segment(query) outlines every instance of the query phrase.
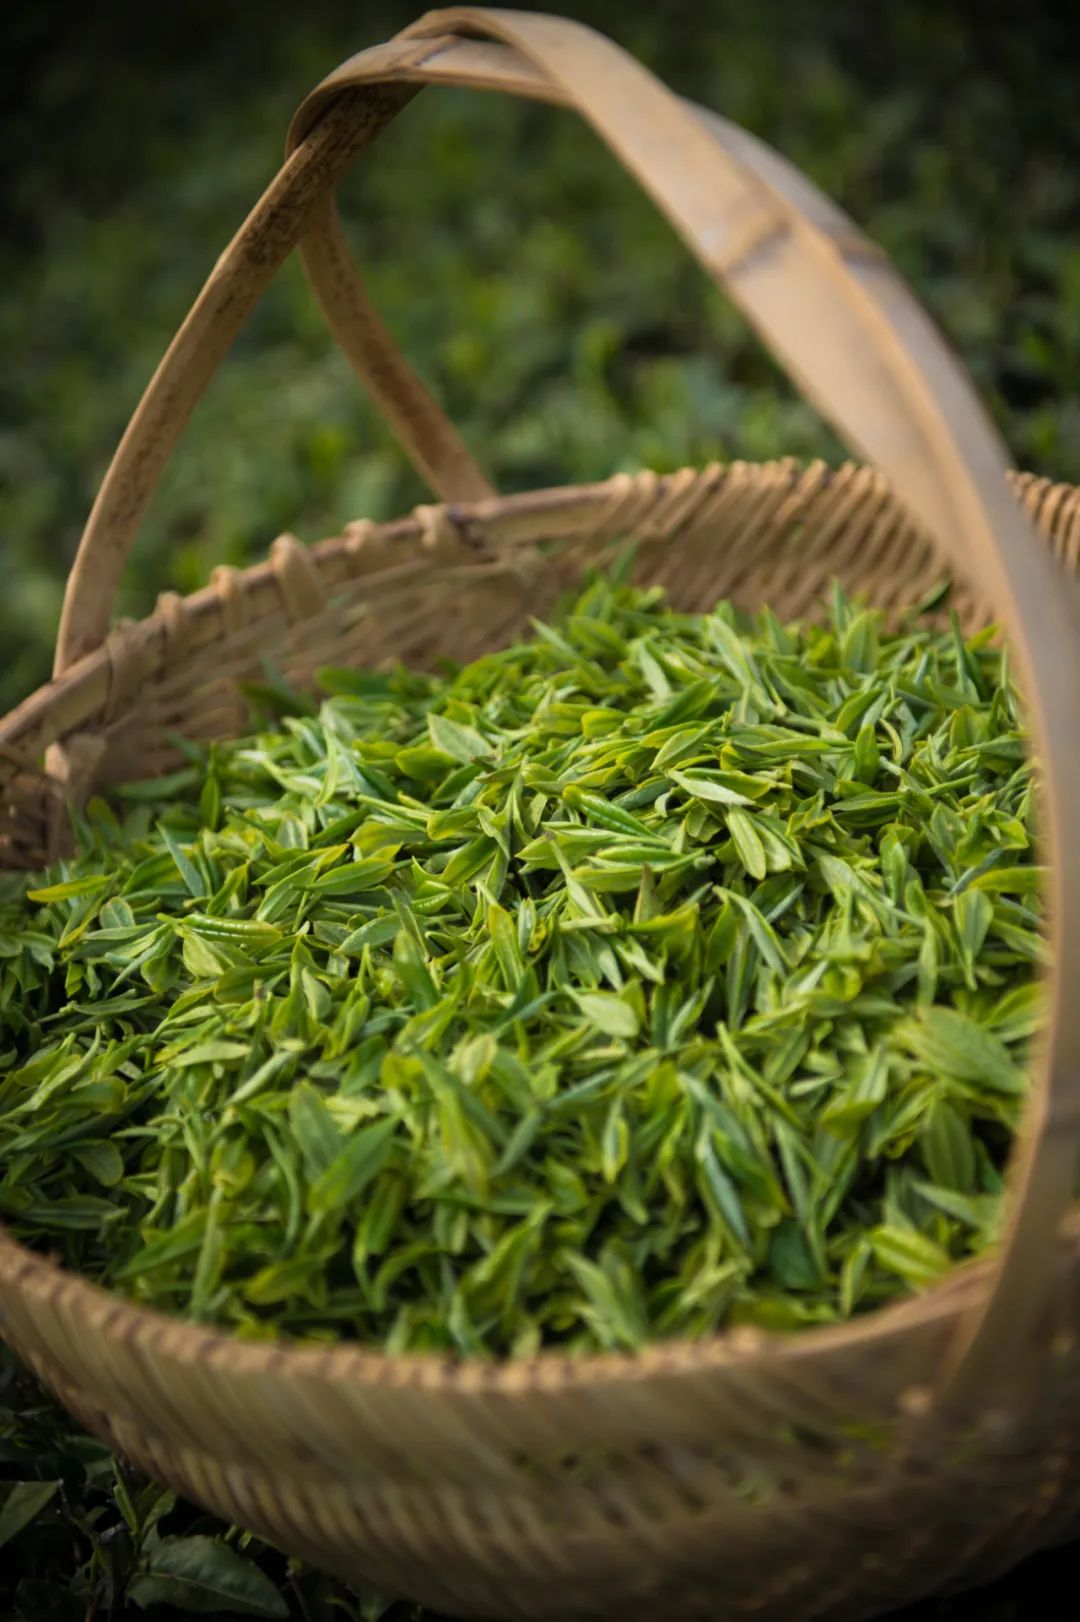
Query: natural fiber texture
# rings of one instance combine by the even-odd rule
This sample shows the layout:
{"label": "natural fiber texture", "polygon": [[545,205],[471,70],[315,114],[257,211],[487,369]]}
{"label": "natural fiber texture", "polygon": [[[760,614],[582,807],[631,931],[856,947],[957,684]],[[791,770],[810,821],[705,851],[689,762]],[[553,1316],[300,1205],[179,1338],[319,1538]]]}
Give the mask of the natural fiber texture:
{"label": "natural fiber texture", "polygon": [[[118,625],[96,651],[0,721],[0,867],[35,868],[61,853],[67,830],[63,802],[71,791],[37,765],[50,745],[63,739],[78,790],[163,774],[179,762],[171,736],[205,739],[236,735],[246,725],[247,704],[238,683],[265,680],[268,662],[298,688],[309,689],[319,666],[398,662],[429,669],[444,655],[464,660],[505,643],[551,606],[573,578],[628,538],[638,543],[637,580],[663,584],[676,608],[696,611],[724,596],[749,609],[766,601],[780,617],[795,618],[822,600],[832,578],[886,610],[906,609],[946,577],[947,566],[872,469],[779,462],[617,477],[604,483],[446,507],[420,507],[410,517],[378,526],[364,521],[308,549],[286,535],[273,544],[269,563],[242,571],[220,568],[209,587],[183,600],[168,593],[147,620]],[[1080,548],[1080,492],[1021,474],[1014,482],[1054,550],[1074,567]],[[970,592],[958,591],[951,600],[967,627],[985,623],[991,611]]]}
{"label": "natural fiber texture", "polygon": [[[665,584],[676,607],[700,610],[721,595],[792,618],[809,610],[832,578],[891,612],[921,600],[947,571],[966,581],[954,601],[968,627],[1001,616],[1019,660],[1046,779],[1041,814],[1056,868],[1051,921],[1059,984],[1013,1174],[1010,1227],[999,1255],[961,1269],[927,1294],[845,1326],[776,1341],[739,1331],[697,1345],[661,1344],[641,1354],[489,1365],[240,1343],[134,1309],[0,1238],[0,1330],[87,1426],[192,1498],[317,1562],[454,1612],[499,1617],[650,1615],[783,1618],[866,1616],[936,1587],[992,1574],[1037,1545],[1080,1529],[1080,1212],[1066,1218],[1080,1128],[1080,1008],[1068,978],[1080,958],[1080,847],[1068,819],[1080,799],[1078,615],[1071,577],[1080,559],[1080,492],[1021,475],[1007,484],[1000,448],[952,361],[875,249],[783,161],[714,116],[680,102],[595,33],[551,18],[471,10],[440,13],[342,67],[301,109],[286,165],[221,260],[148,389],[102,487],[69,585],[53,681],[0,722],[0,866],[35,867],[65,848],[68,800],[175,764],[171,733],[209,740],[243,729],[242,681],[263,679],[265,658],[300,688],[319,666],[467,659],[510,638],[622,540],[638,540],[637,578]],[[421,83],[493,87],[576,106],[593,122],[843,432],[883,469],[736,465],[499,498],[382,329],[347,261],[329,193],[347,166]],[[300,239],[307,268],[334,330],[444,504],[383,526],[362,522],[309,550],[283,536],[263,566],[218,572],[208,588],[105,635],[117,583],[141,515],[187,417],[262,287]]]}

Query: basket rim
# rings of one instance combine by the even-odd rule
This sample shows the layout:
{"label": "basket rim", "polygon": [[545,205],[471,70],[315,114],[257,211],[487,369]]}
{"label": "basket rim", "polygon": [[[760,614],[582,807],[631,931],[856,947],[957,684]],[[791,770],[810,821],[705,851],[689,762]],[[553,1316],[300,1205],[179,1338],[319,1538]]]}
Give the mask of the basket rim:
{"label": "basket rim", "polygon": [[[473,501],[417,506],[408,514],[384,521],[353,520],[338,534],[305,545],[287,538],[315,572],[341,573],[359,553],[359,536],[381,543],[437,542],[442,530],[469,552],[520,546],[572,533],[586,520],[594,522],[598,511],[614,522],[629,508],[640,540],[672,539],[693,525],[697,500],[730,483],[785,485],[793,504],[809,500],[826,488],[865,484],[865,493],[886,494],[891,488],[875,466],[849,458],[834,466],[819,458],[806,459],[784,456],[761,461],[736,459],[660,473],[650,470],[617,474],[603,481],[553,485]],[[38,757],[48,745],[75,731],[107,705],[116,669],[134,658],[145,661],[150,676],[168,660],[180,626],[210,621],[217,638],[223,630],[220,614],[221,584],[227,577],[247,591],[281,586],[273,555],[244,567],[216,569],[209,583],[188,593],[162,592],[152,612],[136,620],[119,619],[103,643],[39,686],[0,718],[0,811],[7,770],[39,775]],[[1036,523],[1045,504],[1080,494],[1080,487],[1028,471],[1008,470],[1008,482]],[[672,499],[681,507],[672,525],[654,533]],[[612,537],[620,533],[617,521],[612,523]]]}
{"label": "basket rim", "polygon": [[[842,1350],[882,1348],[911,1329],[942,1325],[970,1306],[993,1274],[994,1251],[960,1262],[933,1285],[838,1324],[807,1327],[785,1334],[735,1324],[698,1339],[678,1338],[649,1342],[639,1349],[572,1353],[546,1347],[530,1358],[475,1359],[437,1351],[385,1352],[356,1341],[245,1340],[225,1328],[208,1327],[134,1303],[17,1241],[0,1222],[0,1339],[6,1336],[9,1291],[61,1309],[127,1346],[140,1346],[177,1363],[209,1363],[250,1375],[316,1376],[320,1382],[442,1391],[480,1390],[504,1394],[569,1390],[732,1369],[752,1362],[793,1368]],[[417,508],[408,515],[377,524],[363,519],[303,550],[316,566],[340,563],[357,531],[392,543],[431,540],[433,517],[467,545],[512,544],[515,530],[540,520],[555,534],[602,508],[642,494],[662,498],[691,479],[713,483],[742,478],[749,483],[787,481],[791,494],[810,494],[835,481],[865,482],[868,493],[889,488],[876,468],[849,459],[834,469],[819,459],[806,462],[787,456],[761,462],[737,460],[669,473],[620,474],[596,483],[565,484],[472,502]],[[162,663],[167,656],[167,610],[161,598],[153,613],[137,622],[121,623],[103,644],[0,718],[0,759],[35,772],[38,768],[18,745],[21,737],[39,730],[58,709],[65,724],[45,738],[49,742],[72,731],[105,701],[115,641],[136,636],[159,645]],[[1009,471],[1009,481],[1035,521],[1048,501],[1064,500],[1080,488],[1029,472]],[[217,580],[171,602],[185,615],[200,616],[215,611],[220,592]],[[1062,1251],[1080,1252],[1080,1209],[1075,1203],[1062,1229]],[[269,586],[274,563],[263,561],[233,573]]]}
{"label": "basket rim", "polygon": [[[16,1240],[0,1224],[0,1339],[6,1338],[5,1294],[12,1289],[101,1331],[106,1338],[177,1364],[213,1365],[232,1374],[281,1379],[313,1377],[319,1384],[448,1393],[477,1392],[506,1396],[557,1393],[732,1371],[748,1365],[792,1372],[840,1352],[883,1351],[912,1331],[941,1329],[971,1305],[994,1272],[992,1252],[960,1263],[929,1287],[838,1324],[809,1327],[785,1334],[743,1325],[728,1326],[698,1340],[683,1337],[649,1342],[637,1349],[570,1353],[549,1347],[527,1358],[484,1359],[437,1351],[409,1350],[392,1354],[356,1341],[320,1342],[296,1339],[246,1340],[225,1329],[203,1325],[129,1301]],[[1063,1260],[1080,1263],[1080,1200],[1061,1227]],[[897,1392],[898,1406],[906,1406],[913,1395],[910,1385]]]}

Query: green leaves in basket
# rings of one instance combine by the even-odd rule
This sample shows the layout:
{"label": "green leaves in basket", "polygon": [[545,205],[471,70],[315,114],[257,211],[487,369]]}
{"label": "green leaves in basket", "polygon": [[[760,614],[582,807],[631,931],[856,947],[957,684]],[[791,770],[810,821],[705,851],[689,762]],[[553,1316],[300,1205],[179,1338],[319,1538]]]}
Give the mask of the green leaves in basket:
{"label": "green leaves in basket", "polygon": [[[824,623],[782,627],[770,613],[680,615],[652,592],[597,578],[530,639],[443,675],[334,673],[322,706],[192,757],[174,778],[86,808],[79,858],[40,878],[0,880],[0,1216],[22,1237],[137,1300],[260,1338],[283,1334],[482,1355],[636,1346],[650,1337],[702,1335],[731,1320],[782,1329],[833,1321],[925,1285],[994,1238],[1003,1164],[1022,1099],[1027,1048],[1040,1026],[1041,872],[1032,855],[1032,779],[1024,727],[991,636],[887,626],[837,593]],[[161,1542],[142,1588],[232,1581],[231,1553]]]}

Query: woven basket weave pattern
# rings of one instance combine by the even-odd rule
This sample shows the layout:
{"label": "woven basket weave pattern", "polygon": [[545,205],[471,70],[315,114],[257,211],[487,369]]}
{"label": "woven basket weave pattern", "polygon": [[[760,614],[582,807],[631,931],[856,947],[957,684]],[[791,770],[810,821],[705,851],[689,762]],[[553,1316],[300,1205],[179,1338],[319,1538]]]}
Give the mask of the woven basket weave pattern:
{"label": "woven basket weave pattern", "polygon": [[[722,596],[790,618],[814,612],[833,578],[895,617],[949,577],[964,626],[1002,621],[1030,707],[1041,767],[1040,824],[1053,869],[1049,910],[1056,977],[1011,1175],[1008,1217],[1000,1247],[922,1295],[839,1327],[773,1339],[746,1331],[624,1355],[495,1364],[240,1342],[133,1308],[0,1236],[0,1332],[88,1428],[189,1497],[332,1570],[464,1615],[508,1617],[859,1618],[1001,1569],[1035,1546],[1080,1531],[1080,1212],[1071,1203],[1080,1130],[1080,1000],[1069,994],[1080,960],[1080,752],[1075,748],[1080,694],[1080,490],[1005,471],[1002,449],[953,361],[876,248],[777,155],[712,113],[679,100],[590,29],[540,15],[461,8],[437,13],[343,65],[308,98],[293,124],[286,163],[219,261],[141,401],[103,483],[68,583],[53,680],[0,721],[0,868],[33,869],[70,848],[68,805],[127,778],[164,774],[175,762],[174,733],[202,741],[236,735],[247,723],[241,683],[264,680],[266,660],[292,685],[309,689],[320,666],[469,659],[518,635],[582,573],[633,541],[637,578],[663,584],[676,608],[703,609]],[[333,187],[422,84],[502,90],[576,108],[587,117],[852,446],[879,467],[740,463],[500,498],[393,343],[357,280],[332,203]],[[217,574],[193,597],[164,596],[149,619],[108,628],[117,586],[143,512],[190,412],[260,293],[295,245],[336,337],[440,501],[388,525],[364,521],[309,549],[283,535],[264,565]]]}
{"label": "woven basket weave pattern", "polygon": [[[382,525],[358,522],[345,534],[306,549],[288,535],[276,541],[269,563],[246,571],[219,568],[210,587],[183,601],[169,594],[149,619],[115,628],[78,681],[38,694],[0,730],[0,866],[34,868],[61,852],[65,818],[57,815],[57,784],[36,763],[55,738],[88,735],[105,747],[92,758],[96,786],[165,773],[179,762],[172,735],[201,740],[236,736],[249,711],[240,684],[265,680],[269,664],[298,690],[311,690],[317,668],[329,665],[377,666],[388,660],[428,669],[444,656],[468,660],[526,630],[530,617],[547,613],[574,578],[629,540],[637,545],[636,579],[662,584],[676,608],[700,611],[724,595],[750,609],[765,602],[786,619],[818,609],[833,578],[892,614],[913,604],[944,577],[947,565],[870,468],[848,465],[838,470],[783,462],[617,477],[604,484],[468,505],[421,507],[409,518]],[[1055,550],[1072,564],[1080,544],[1080,503],[1072,490],[1024,475],[1015,484]],[[968,591],[949,600],[967,625],[977,625],[989,611]]]}
{"label": "woven basket weave pattern", "polygon": [[[1041,1388],[1006,1416],[990,1411],[943,1455],[905,1411],[918,1384],[930,1378],[985,1269],[967,1267],[930,1297],[882,1312],[848,1330],[773,1344],[747,1332],[695,1347],[655,1347],[641,1358],[545,1359],[501,1368],[420,1358],[389,1360],[352,1348],[290,1351],[248,1346],[126,1307],[0,1242],[5,1335],[81,1421],[141,1466],[197,1501],[332,1570],[407,1593],[450,1612],[502,1618],[661,1616],[794,1618],[867,1616],[949,1582],[995,1574],[1035,1546],[1080,1529],[1080,1358],[1063,1339]],[[1073,1223],[1058,1280],[1062,1299],[1075,1299],[1080,1276],[1080,1224]]]}
{"label": "woven basket weave pattern", "polygon": [[[1036,1544],[1080,1524],[1080,1368],[1071,1350],[1057,1361],[1058,1385],[1023,1424],[1024,1450],[991,1426],[957,1469],[898,1458],[895,1434],[883,1453],[837,1441],[853,1420],[904,1431],[902,1394],[928,1382],[978,1268],[967,1269],[932,1299],[876,1316],[877,1331],[813,1356],[798,1342],[766,1359],[754,1336],[728,1337],[721,1347],[653,1352],[646,1378],[633,1360],[607,1360],[609,1390],[569,1363],[507,1370],[389,1362],[352,1350],[286,1356],[155,1319],[100,1296],[0,1242],[0,1321],[6,1335],[81,1421],[145,1469],[220,1513],[329,1568],[419,1595],[434,1606],[488,1616],[610,1615],[613,1602],[715,1617],[717,1548],[732,1616],[860,1616],[938,1583],[1003,1568]],[[639,577],[661,582],[681,609],[704,608],[722,595],[794,616],[814,609],[833,578],[893,612],[939,584],[944,564],[871,470],[850,465],[835,472],[786,462],[612,481],[467,509],[429,508],[391,525],[362,524],[305,552],[286,538],[269,566],[218,575],[210,591],[165,603],[149,621],[114,632],[100,658],[116,687],[76,726],[116,737],[106,759],[122,778],[136,761],[169,770],[168,730],[203,738],[236,734],[245,714],[235,682],[261,678],[266,653],[301,688],[320,664],[470,657],[504,643],[624,537],[637,537]],[[1075,568],[1080,545],[1080,491],[1022,475],[1015,482],[1051,550]],[[41,778],[27,773],[28,792],[5,797],[25,834],[8,856],[39,850],[49,827]],[[1068,1293],[1080,1285],[1080,1227],[1067,1253]],[[987,610],[970,596],[963,613],[973,627]]]}

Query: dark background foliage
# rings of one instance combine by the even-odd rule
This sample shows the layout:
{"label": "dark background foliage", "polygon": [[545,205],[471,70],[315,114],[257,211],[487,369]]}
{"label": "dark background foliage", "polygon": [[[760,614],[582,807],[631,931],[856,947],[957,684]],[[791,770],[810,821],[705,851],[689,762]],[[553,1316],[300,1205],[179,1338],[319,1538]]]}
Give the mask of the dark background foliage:
{"label": "dark background foliage", "polygon": [[[70,8],[47,2],[4,9],[0,28],[0,709],[46,677],[64,576],[94,491],[142,387],[222,247],[274,170],[293,106],[339,60],[411,20],[415,9],[386,0],[272,0]],[[447,90],[419,97],[344,186],[346,224],[378,306],[504,489],[605,476],[621,468],[783,454],[838,460],[843,452],[597,141],[565,114]],[[888,250],[969,366],[1019,465],[1080,483],[1080,57],[1070,4],[894,0],[886,6],[799,0],[565,1],[571,14],[606,29],[680,90],[752,129],[806,170]],[[294,263],[268,295],[195,417],[137,546],[122,607],[145,612],[158,589],[200,586],[215,563],[250,560],[286,527],[310,541],[358,516],[388,517],[426,496],[329,339]],[[4,1362],[0,1375],[0,1616],[46,1619],[207,1614],[375,1617],[380,1609],[231,1536],[124,1474]],[[924,1606],[907,1621],[1020,1622],[1039,1576],[1069,1593],[1077,1558],[1066,1550],[974,1597]],[[60,1482],[47,1498],[14,1482]]]}

